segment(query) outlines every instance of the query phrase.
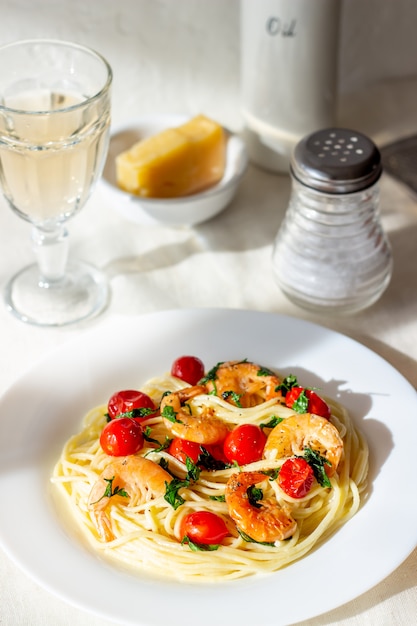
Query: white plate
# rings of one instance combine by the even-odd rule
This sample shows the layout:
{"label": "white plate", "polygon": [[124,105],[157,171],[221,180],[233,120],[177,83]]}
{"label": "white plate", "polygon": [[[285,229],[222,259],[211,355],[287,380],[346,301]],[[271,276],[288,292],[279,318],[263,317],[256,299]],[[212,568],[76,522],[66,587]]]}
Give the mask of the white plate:
{"label": "white plate", "polygon": [[108,154],[101,182],[110,197],[113,208],[123,217],[132,222],[143,224],[164,224],[170,226],[195,225],[208,220],[222,211],[232,200],[248,164],[248,158],[245,144],[241,138],[227,131],[226,166],[223,178],[219,183],[202,192],[177,198],[145,198],[132,195],[120,189],[116,182],[115,157],[138,141],[156,134],[167,128],[176,127],[190,118],[183,115],[147,115],[131,121],[122,126],[112,129]]}
{"label": "white plate", "polygon": [[[417,394],[408,382],[384,360],[352,339],[309,323],[276,314],[220,309],[200,309],[159,312],[134,318],[118,318],[103,323],[57,351],[14,384],[0,401],[0,490],[1,496],[0,539],[8,555],[43,587],[80,608],[124,624],[158,626],[183,626],[186,615],[197,615],[199,626],[212,626],[214,613],[219,623],[234,626],[281,626],[314,616],[337,607],[373,587],[401,564],[417,545],[417,508],[410,494],[415,467],[415,443],[417,439]],[[220,360],[248,358],[286,373],[296,373],[305,385],[319,387],[326,394],[344,403],[369,440],[371,455],[369,499],[355,517],[321,547],[298,562],[275,574],[213,585],[196,585],[156,580],[146,574],[136,576],[123,572],[100,559],[79,539],[73,527],[59,517],[52,498],[49,476],[65,440],[79,429],[83,414],[94,405],[105,402],[114,390],[136,386],[153,375],[167,371],[175,357],[185,353],[199,355],[209,368]]]}

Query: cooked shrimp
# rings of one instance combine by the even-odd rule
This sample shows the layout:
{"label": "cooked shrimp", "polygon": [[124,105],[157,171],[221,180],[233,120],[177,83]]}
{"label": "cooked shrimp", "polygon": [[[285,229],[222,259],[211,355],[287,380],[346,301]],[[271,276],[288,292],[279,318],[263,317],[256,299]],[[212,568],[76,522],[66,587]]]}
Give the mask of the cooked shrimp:
{"label": "cooked shrimp", "polygon": [[276,397],[281,397],[281,391],[276,389],[281,383],[280,379],[271,371],[256,364],[246,361],[230,361],[218,364],[210,371],[206,377],[206,387],[209,393],[213,393],[235,404],[238,402],[241,407],[246,408],[254,406]]}
{"label": "cooked shrimp", "polygon": [[243,472],[233,474],[226,484],[225,495],[230,517],[234,520],[238,528],[256,542],[267,543],[283,540],[293,535],[298,523],[291,517],[287,508],[281,507],[275,499],[262,499],[254,504],[250,502],[248,491],[251,487],[269,479],[262,472]]}
{"label": "cooked shrimp", "polygon": [[264,457],[268,459],[278,459],[303,454],[305,448],[310,448],[316,451],[330,462],[332,466],[326,466],[326,471],[329,476],[333,475],[337,468],[343,451],[343,441],[336,427],[325,418],[309,413],[295,414],[285,419],[273,428],[268,437],[264,450]]}
{"label": "cooked shrimp", "polygon": [[207,393],[206,388],[200,384],[171,393],[163,398],[161,404],[161,414],[164,420],[166,427],[177,437],[202,444],[215,444],[224,440],[229,431],[227,424],[214,415],[213,411],[208,408],[202,410],[200,414],[193,415],[190,405],[186,403],[196,396]]}
{"label": "cooked shrimp", "polygon": [[166,488],[166,484],[171,482],[172,476],[161,467],[152,461],[139,456],[117,457],[109,463],[93,486],[89,496],[88,507],[91,512],[93,521],[102,541],[112,541],[115,537],[106,510],[111,498],[126,499],[143,502],[164,495]]}

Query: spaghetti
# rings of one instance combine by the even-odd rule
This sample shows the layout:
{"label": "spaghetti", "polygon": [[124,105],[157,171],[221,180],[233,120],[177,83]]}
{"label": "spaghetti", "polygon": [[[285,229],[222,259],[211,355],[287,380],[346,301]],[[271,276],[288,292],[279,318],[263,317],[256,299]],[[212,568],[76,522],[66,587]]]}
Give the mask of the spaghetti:
{"label": "spaghetti", "polygon": [[[352,423],[346,409],[335,401],[327,400],[331,413],[329,423],[343,443],[338,467],[327,473],[325,487],[316,478],[307,493],[301,497],[292,497],[281,488],[277,476],[287,457],[278,459],[272,451],[277,447],[269,445],[269,454],[244,466],[235,463],[200,466],[180,461],[168,452],[168,442],[173,438],[165,412],[153,414],[141,420],[142,429],[147,435],[142,449],[135,456],[152,463],[152,472],[140,460],[138,472],[118,482],[121,459],[108,456],[100,446],[100,435],[108,420],[106,405],[94,408],[84,418],[81,431],[67,442],[55,467],[52,479],[65,496],[79,524],[96,550],[127,566],[180,580],[195,581],[219,581],[275,571],[301,558],[324,541],[357,512],[366,488],[368,465],[368,449],[365,439]],[[242,406],[237,396],[216,395],[212,383],[210,390],[190,397],[182,409],[202,421],[205,415],[214,416],[231,430],[243,424],[252,424],[261,427],[270,443],[281,422],[295,415],[295,410],[287,407],[281,393],[252,406]],[[225,496],[237,474],[257,476],[257,499],[250,499],[250,491],[243,494],[243,504],[260,526],[264,523],[261,514],[268,502],[294,522],[290,537],[283,537],[271,542],[257,541],[240,527],[233,508],[232,499]],[[195,511],[211,511],[223,520],[228,533],[219,545],[199,545],[183,539],[181,529],[185,517]],[[149,381],[142,389],[160,407],[166,393],[188,392],[190,385],[168,374]],[[109,533],[104,540],[97,523],[97,513],[108,527]],[[100,480],[103,484],[102,496],[91,498]],[[309,436],[308,447],[315,448],[314,436]],[[158,480],[164,487],[158,491],[155,485]],[[319,453],[316,457],[322,459],[326,468],[326,458]],[[293,444],[292,456],[298,457],[297,452]],[[300,440],[299,433],[294,433],[294,441]],[[168,490],[178,499],[167,497]],[[259,484],[261,474],[265,479]]]}

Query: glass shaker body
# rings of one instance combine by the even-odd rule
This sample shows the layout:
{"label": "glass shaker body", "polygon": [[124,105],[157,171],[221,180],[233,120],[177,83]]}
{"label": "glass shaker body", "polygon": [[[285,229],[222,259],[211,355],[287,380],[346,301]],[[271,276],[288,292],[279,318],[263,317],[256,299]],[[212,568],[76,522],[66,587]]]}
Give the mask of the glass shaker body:
{"label": "glass shaker body", "polygon": [[[273,268],[276,281],[288,298],[300,306],[315,311],[334,313],[354,313],[371,305],[380,297],[389,283],[392,271],[391,249],[381,225],[379,205],[379,184],[377,180],[362,189],[345,193],[332,193],[311,187],[300,181],[292,173],[292,191],[286,215],[276,238],[273,250]],[[330,184],[337,186],[337,181]],[[324,186],[319,181],[318,186]]]}

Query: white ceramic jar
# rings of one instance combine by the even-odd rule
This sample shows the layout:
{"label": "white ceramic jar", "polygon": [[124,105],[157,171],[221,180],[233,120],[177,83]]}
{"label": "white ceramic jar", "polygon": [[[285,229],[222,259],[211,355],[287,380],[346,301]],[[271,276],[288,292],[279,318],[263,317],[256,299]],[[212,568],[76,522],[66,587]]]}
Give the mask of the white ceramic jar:
{"label": "white ceramic jar", "polygon": [[287,172],[292,151],[298,141],[312,131],[334,125],[336,102],[340,0],[241,0],[241,94],[244,135],[251,161],[271,171]]}

